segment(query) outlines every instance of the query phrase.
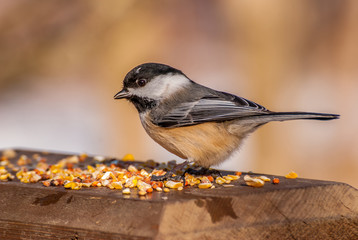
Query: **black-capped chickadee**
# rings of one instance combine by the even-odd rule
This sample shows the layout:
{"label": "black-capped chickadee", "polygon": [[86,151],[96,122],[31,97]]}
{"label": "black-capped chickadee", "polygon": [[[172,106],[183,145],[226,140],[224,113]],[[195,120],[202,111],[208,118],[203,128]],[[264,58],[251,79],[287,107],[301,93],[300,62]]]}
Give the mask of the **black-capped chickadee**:
{"label": "black-capped chickadee", "polygon": [[151,138],[170,152],[187,161],[183,163],[193,162],[205,168],[221,163],[231,155],[239,146],[245,137],[263,124],[273,121],[280,121],[300,119],[329,120],[339,118],[339,115],[331,114],[304,112],[273,112],[254,102],[228,93],[214,90],[196,83],[190,79],[181,71],[167,65],[155,63],[146,63],[133,68],[125,77],[123,83],[123,89],[114,96],[115,100],[125,98],[132,102],[138,111],[142,125]]}

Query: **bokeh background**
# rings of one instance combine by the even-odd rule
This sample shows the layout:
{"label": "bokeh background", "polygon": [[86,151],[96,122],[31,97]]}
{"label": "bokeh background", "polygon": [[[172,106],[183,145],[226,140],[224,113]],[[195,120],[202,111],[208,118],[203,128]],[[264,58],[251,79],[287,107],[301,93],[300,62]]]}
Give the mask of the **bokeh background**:
{"label": "bokeh background", "polygon": [[251,135],[237,154],[217,168],[260,172],[270,174],[283,175],[294,169],[301,177],[341,181],[358,187],[358,27],[358,1],[351,0],[243,1],[230,0],[226,1],[202,0],[190,1],[140,0],[102,1],[52,1],[2,0],[0,7],[0,148],[20,147],[121,157],[130,152],[140,160],[152,159],[166,161],[179,158],[168,153],[147,136],[141,125],[135,108],[127,102],[113,100],[114,94],[121,89],[124,76],[132,67],[145,62],[155,62],[166,63],[182,70],[193,80],[213,88],[243,96],[276,111],[315,111],[341,114],[340,120],[326,122],[312,121],[296,121],[267,124]]}

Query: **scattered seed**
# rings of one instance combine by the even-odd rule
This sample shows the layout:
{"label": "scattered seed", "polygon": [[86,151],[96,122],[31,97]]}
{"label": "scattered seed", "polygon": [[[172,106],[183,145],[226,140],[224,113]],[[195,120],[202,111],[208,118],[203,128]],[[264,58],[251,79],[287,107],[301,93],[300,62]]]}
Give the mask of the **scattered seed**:
{"label": "scattered seed", "polygon": [[141,196],[143,196],[147,194],[147,192],[142,190],[138,191],[138,194]]}
{"label": "scattered seed", "polygon": [[213,183],[201,183],[197,186],[201,189],[204,189],[211,188],[212,184]]}
{"label": "scattered seed", "polygon": [[286,175],[284,176],[289,179],[294,179],[298,177],[297,173],[296,173],[292,171]]}
{"label": "scattered seed", "polygon": [[126,189],[122,190],[122,193],[125,194],[130,194],[131,192],[129,188],[124,188]]}
{"label": "scattered seed", "polygon": [[273,178],[273,179],[272,183],[275,184],[279,184],[280,180],[277,178]]}
{"label": "scattered seed", "polygon": [[263,187],[265,182],[262,180],[258,178],[254,178],[248,175],[245,175],[244,178],[244,180],[248,186],[257,187]]}

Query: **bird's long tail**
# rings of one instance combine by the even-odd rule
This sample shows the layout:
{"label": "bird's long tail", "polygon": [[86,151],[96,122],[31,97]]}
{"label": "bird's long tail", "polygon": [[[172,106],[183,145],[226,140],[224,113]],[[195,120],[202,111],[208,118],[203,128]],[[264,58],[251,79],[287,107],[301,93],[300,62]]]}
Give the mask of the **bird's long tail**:
{"label": "bird's long tail", "polygon": [[308,112],[269,112],[267,113],[258,115],[248,116],[241,118],[240,117],[240,121],[244,121],[250,123],[255,123],[262,124],[273,121],[278,121],[297,120],[301,119],[320,120],[330,120],[337,119],[341,116],[340,115],[334,114],[318,113]]}

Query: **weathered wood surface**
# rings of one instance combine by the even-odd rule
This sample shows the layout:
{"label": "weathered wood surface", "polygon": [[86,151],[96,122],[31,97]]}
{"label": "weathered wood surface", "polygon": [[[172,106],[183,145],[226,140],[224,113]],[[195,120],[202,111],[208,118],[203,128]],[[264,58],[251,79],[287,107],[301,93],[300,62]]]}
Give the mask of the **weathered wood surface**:
{"label": "weathered wood surface", "polygon": [[[279,185],[267,184],[262,188],[246,187],[242,179],[233,183],[235,187],[227,188],[220,186],[214,189],[186,188],[182,191],[172,191],[168,193],[153,192],[145,197],[139,197],[135,191],[129,196],[122,195],[121,191],[102,188],[92,188],[77,190],[66,190],[62,187],[44,187],[41,183],[25,184],[16,181],[0,182],[0,239],[226,239],[358,239],[358,191],[349,185],[337,182],[303,179],[287,179],[280,177]],[[56,161],[67,155],[47,153],[46,157],[51,161]],[[32,154],[35,152],[21,151],[21,153]]]}

